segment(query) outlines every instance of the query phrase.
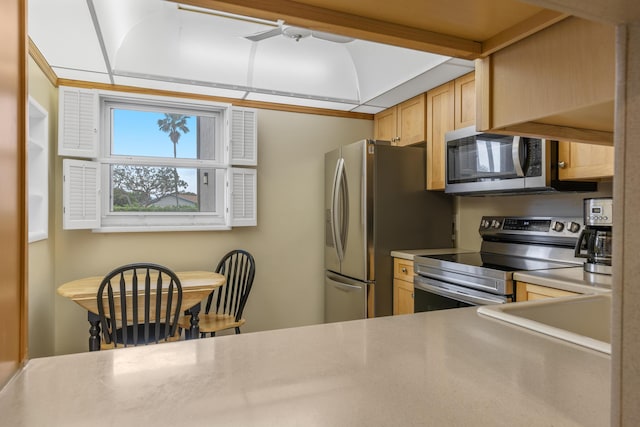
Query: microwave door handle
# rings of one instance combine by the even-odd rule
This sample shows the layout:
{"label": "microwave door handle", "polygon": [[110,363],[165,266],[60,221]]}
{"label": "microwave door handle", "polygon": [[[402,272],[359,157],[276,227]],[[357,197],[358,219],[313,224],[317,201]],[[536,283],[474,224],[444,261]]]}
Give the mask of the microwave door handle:
{"label": "microwave door handle", "polygon": [[518,177],[523,177],[525,176],[520,156],[521,138],[520,136],[514,136],[512,144],[512,156],[515,172]]}

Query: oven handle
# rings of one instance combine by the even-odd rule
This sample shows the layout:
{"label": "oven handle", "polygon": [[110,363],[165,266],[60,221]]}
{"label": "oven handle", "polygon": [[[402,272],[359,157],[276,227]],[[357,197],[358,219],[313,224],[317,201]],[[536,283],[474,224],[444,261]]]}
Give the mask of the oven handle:
{"label": "oven handle", "polygon": [[414,282],[414,287],[438,295],[474,305],[480,305],[501,304],[505,302],[505,301],[499,298],[484,297],[473,295],[460,291],[442,287],[444,283],[418,276],[416,276]]}
{"label": "oven handle", "polygon": [[[426,277],[437,279],[434,283],[451,283],[456,285],[470,287],[482,290],[482,288],[496,290],[496,286],[490,286],[482,283],[482,278],[476,278],[468,276],[472,279],[476,279],[476,281],[470,280],[465,280],[457,278],[461,276],[466,276],[462,273],[454,273],[457,277],[453,277],[435,272],[441,270],[428,267],[422,267],[421,265],[415,264],[416,269],[415,271],[421,278],[425,278],[427,281]],[[495,280],[490,280],[494,283],[495,283]],[[487,281],[491,279],[483,279]]]}

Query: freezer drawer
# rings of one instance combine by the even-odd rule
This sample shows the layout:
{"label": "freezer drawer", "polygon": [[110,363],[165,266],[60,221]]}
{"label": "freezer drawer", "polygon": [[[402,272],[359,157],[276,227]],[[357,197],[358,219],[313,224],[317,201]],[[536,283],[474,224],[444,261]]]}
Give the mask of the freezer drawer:
{"label": "freezer drawer", "polygon": [[325,278],[325,323],[362,319],[366,318],[367,314],[366,310],[367,304],[367,283],[354,280],[331,272],[327,272]]}

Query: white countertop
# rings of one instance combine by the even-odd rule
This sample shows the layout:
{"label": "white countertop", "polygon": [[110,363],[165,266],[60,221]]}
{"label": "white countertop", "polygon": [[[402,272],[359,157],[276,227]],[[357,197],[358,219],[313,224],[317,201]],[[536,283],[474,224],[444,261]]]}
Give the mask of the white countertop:
{"label": "white countertop", "polygon": [[584,272],[583,267],[566,268],[532,271],[514,272],[513,276],[514,280],[540,285],[583,294],[607,293],[611,293],[612,281],[611,276]]}
{"label": "white countertop", "polygon": [[401,250],[397,250],[391,251],[391,256],[395,258],[407,259],[413,261],[415,256],[428,255],[450,254],[453,253],[464,253],[477,252],[475,251],[462,248],[437,248],[435,249],[421,249]]}
{"label": "white countertop", "polygon": [[408,426],[601,426],[609,424],[610,388],[610,356],[538,334],[477,314],[475,307],[337,323],[73,355],[34,359],[0,392],[1,425],[19,426],[177,426]]}

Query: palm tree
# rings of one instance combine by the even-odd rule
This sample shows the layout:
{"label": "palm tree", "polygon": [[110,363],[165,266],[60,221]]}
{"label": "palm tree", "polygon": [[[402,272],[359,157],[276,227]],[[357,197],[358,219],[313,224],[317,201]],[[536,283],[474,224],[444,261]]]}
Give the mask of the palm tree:
{"label": "palm tree", "polygon": [[[164,113],[165,118],[157,121],[160,132],[168,133],[169,137],[173,144],[174,158],[177,158],[177,145],[182,133],[185,134],[189,132],[189,128],[187,126],[188,115]],[[174,169],[175,196],[176,200],[176,208],[179,209],[178,184],[179,179],[177,169]]]}

